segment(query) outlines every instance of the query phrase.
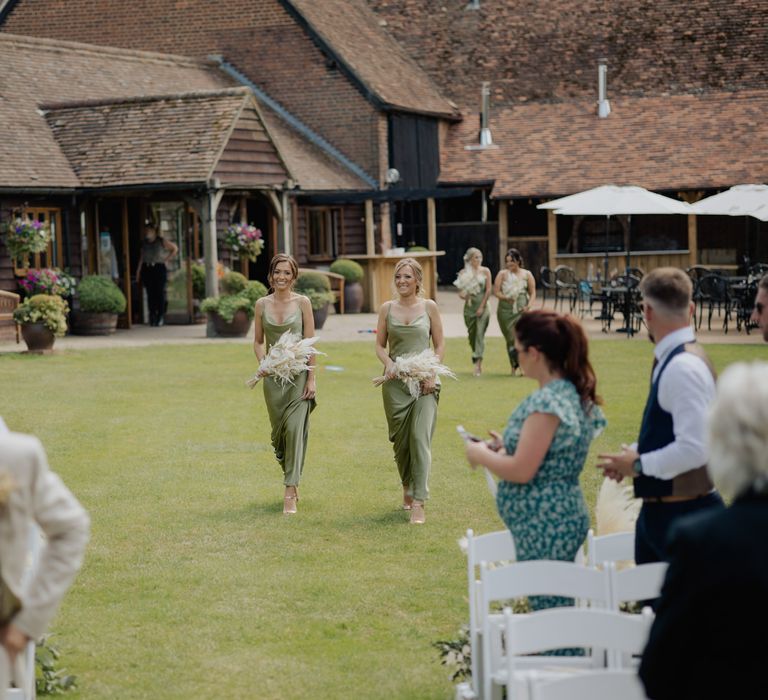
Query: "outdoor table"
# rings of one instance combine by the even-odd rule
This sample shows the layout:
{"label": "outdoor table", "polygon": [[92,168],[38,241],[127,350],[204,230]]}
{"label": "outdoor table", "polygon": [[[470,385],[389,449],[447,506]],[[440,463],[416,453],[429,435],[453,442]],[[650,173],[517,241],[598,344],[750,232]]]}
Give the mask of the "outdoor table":
{"label": "outdoor table", "polygon": [[615,297],[614,307],[621,309],[624,321],[624,325],[620,328],[615,332],[627,333],[627,337],[631,337],[635,332],[634,327],[634,321],[637,316],[636,307],[636,303],[640,297],[640,293],[637,287],[619,286],[607,286],[603,288],[611,304],[611,297]]}

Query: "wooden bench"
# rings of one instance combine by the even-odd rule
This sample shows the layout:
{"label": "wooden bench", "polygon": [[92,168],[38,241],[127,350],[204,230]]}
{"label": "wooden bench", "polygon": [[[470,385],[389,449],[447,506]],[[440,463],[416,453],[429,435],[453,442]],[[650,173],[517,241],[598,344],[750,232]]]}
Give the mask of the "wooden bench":
{"label": "wooden bench", "polygon": [[20,300],[20,295],[11,292],[0,290],[0,339],[7,337],[12,337],[15,329],[16,342],[20,343],[19,332],[19,328],[13,319],[13,313],[19,304]]}
{"label": "wooden bench", "polygon": [[331,291],[335,297],[335,302],[339,304],[339,313],[344,315],[344,289],[345,279],[342,275],[325,270],[312,268],[299,268],[299,274],[309,272],[318,273],[326,276],[329,282]]}

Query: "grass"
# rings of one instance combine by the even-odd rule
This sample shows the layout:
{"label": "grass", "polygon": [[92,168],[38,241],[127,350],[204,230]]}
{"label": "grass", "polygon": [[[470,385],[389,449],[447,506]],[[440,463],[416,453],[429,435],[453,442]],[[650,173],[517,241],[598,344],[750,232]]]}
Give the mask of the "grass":
{"label": "grass", "polygon": [[[45,443],[51,464],[89,510],[94,525],[85,565],[53,625],[64,666],[79,677],[80,689],[71,698],[196,698],[208,696],[246,698],[448,698],[452,688],[430,642],[455,637],[466,616],[464,559],[455,543],[469,526],[482,533],[502,527],[480,473],[468,470],[454,425],[462,422],[472,433],[503,426],[514,405],[534,387],[528,379],[510,379],[500,341],[490,340],[484,376],[473,379],[465,340],[448,340],[447,362],[460,372],[460,382],[446,381],[440,403],[426,526],[407,526],[378,390],[369,385],[378,368],[371,343],[326,344],[318,373],[318,407],[313,416],[298,517],[283,517],[281,475],[270,451],[268,421],[260,388],[248,392],[243,383],[255,365],[248,345],[172,346],[64,353],[47,357],[0,355],[3,416],[13,430],[36,433]],[[605,339],[591,346],[610,426],[594,445],[582,481],[591,507],[599,485],[593,454],[635,439],[647,386],[652,352],[650,344]],[[716,367],[765,355],[760,346],[707,346]],[[343,366],[344,372],[324,370],[325,365]]]}

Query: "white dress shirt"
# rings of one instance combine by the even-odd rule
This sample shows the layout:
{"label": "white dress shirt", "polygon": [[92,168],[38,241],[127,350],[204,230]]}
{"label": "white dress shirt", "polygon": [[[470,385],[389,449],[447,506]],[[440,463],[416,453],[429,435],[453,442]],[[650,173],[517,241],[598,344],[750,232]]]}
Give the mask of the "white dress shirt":
{"label": "white dress shirt", "polygon": [[[706,428],[709,409],[715,395],[715,382],[711,372],[705,361],[693,353],[685,352],[677,355],[672,359],[661,377],[658,387],[658,401],[661,408],[672,415],[675,440],[661,449],[641,454],[642,472],[649,476],[667,480],[706,464],[708,459]],[[655,346],[654,354],[658,362],[653,374],[654,381],[672,350],[681,344],[693,342],[696,338],[693,331],[689,326],[668,334]]]}

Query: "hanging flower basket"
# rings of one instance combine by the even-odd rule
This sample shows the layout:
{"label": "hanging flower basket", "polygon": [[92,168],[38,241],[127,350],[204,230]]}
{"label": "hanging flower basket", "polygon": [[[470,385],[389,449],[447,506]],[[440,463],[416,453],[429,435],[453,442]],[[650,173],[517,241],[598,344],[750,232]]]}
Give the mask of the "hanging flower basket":
{"label": "hanging flower basket", "polygon": [[25,274],[29,267],[29,256],[40,253],[45,252],[51,239],[50,231],[46,224],[39,221],[18,217],[6,226],[5,244],[12,259],[16,274]]}
{"label": "hanging flower basket", "polygon": [[226,229],[224,240],[224,244],[233,254],[236,258],[246,258],[254,262],[263,249],[264,243],[261,230],[252,225],[246,224],[232,224]]}

